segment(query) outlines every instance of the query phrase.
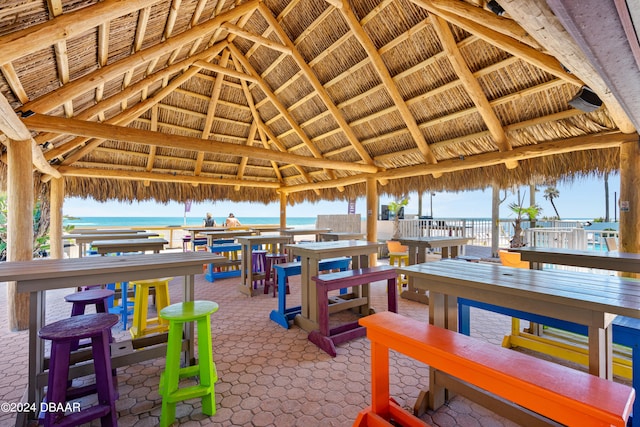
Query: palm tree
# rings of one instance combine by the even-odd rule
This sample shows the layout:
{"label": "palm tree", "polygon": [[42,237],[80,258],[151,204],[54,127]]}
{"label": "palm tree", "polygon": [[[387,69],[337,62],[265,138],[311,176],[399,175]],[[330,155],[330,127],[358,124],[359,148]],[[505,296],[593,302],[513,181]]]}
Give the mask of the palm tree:
{"label": "palm tree", "polygon": [[559,196],[559,191],[554,187],[547,187],[544,192],[544,197],[545,199],[550,201],[555,212],[557,219],[560,220],[560,217],[554,202],[554,199],[557,199]]}
{"label": "palm tree", "polygon": [[522,230],[521,223],[525,214],[530,221],[534,220],[542,210],[539,206],[533,205],[526,208],[523,206],[524,198],[524,194],[521,199],[519,191],[518,192],[518,201],[510,204],[509,209],[517,215],[514,221],[514,234],[510,243],[510,248],[517,248],[525,245],[522,241]]}
{"label": "palm tree", "polygon": [[405,197],[399,202],[392,201],[388,204],[388,208],[390,213],[394,214],[394,219],[392,239],[397,239],[400,237],[399,222],[399,218],[398,213],[401,207],[403,207],[407,205],[409,201],[409,197]]}

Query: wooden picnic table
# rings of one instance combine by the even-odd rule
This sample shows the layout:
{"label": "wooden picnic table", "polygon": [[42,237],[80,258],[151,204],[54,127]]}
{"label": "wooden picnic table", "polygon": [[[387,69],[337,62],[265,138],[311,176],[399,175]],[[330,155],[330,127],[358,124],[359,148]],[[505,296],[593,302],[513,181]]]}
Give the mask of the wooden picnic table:
{"label": "wooden picnic table", "polygon": [[[318,275],[319,271],[318,265],[321,260],[329,258],[342,257],[352,257],[352,269],[365,268],[370,266],[370,255],[377,253],[381,245],[380,243],[357,240],[340,240],[342,241],[318,242],[291,244],[286,246],[290,254],[300,257],[301,267],[301,311],[294,319],[294,323],[308,332],[319,329],[318,318],[318,305],[315,284],[311,278]],[[364,304],[359,305],[359,312],[364,315],[368,315],[370,306],[369,301],[369,285],[364,285],[357,288],[359,298],[364,299]],[[331,312],[339,311],[340,307],[336,306]]]}
{"label": "wooden picnic table", "polygon": [[96,248],[98,254],[103,255],[110,253],[142,252],[151,251],[158,254],[168,242],[162,238],[149,238],[147,239],[121,239],[109,240],[95,241],[91,243],[91,246]]}
{"label": "wooden picnic table", "polygon": [[532,269],[542,269],[543,264],[552,264],[608,270],[633,273],[640,273],[640,254],[615,251],[593,251],[557,248],[520,247],[522,248],[512,248],[508,251],[519,252],[523,261],[529,261]]}
{"label": "wooden picnic table", "polygon": [[284,245],[292,242],[292,236],[286,236],[259,235],[261,236],[241,236],[236,239],[241,246],[241,282],[238,287],[241,292],[249,296],[253,296],[253,281],[265,278],[266,272],[253,272],[253,248],[257,246],[266,245],[273,245],[273,253],[285,254]]}
{"label": "wooden picnic table", "polygon": [[106,240],[125,239],[146,239],[159,236],[159,233],[147,232],[137,232],[135,233],[104,233],[96,234],[88,233],[63,235],[62,239],[73,239],[79,247],[79,257],[82,257],[86,250],[86,245],[94,242]]}
{"label": "wooden picnic table", "polygon": [[[44,342],[36,334],[45,325],[46,313],[46,291],[67,288],[73,293],[73,287],[165,277],[184,276],[183,285],[183,301],[194,300],[194,274],[202,274],[202,264],[207,263],[224,262],[226,258],[205,252],[171,253],[114,257],[94,257],[7,262],[0,263],[0,281],[17,281],[17,292],[30,294],[29,317],[29,363],[26,402],[42,402],[42,388],[46,386],[48,377],[45,371]],[[153,346],[148,348],[138,348],[135,341],[116,342],[112,351],[112,367],[117,368],[138,362],[166,356],[166,345]],[[186,361],[193,358],[193,327],[185,329],[187,342],[185,354]],[[75,376],[86,375],[86,367],[78,366],[69,371]]]}
{"label": "wooden picnic table", "polygon": [[[431,250],[437,248],[441,248],[441,255],[442,259],[449,258],[455,258],[458,254],[462,254],[462,246],[468,244],[471,239],[466,237],[444,236],[432,236],[430,237],[402,237],[395,240],[408,247],[409,265],[420,264],[426,262],[427,258],[427,253]],[[401,293],[401,297],[407,299],[425,304],[429,304],[429,296],[426,292],[413,286],[413,280],[409,276],[406,290]]]}
{"label": "wooden picnic table", "polygon": [[[399,268],[398,271],[414,279],[414,286],[430,293],[429,315],[430,323],[453,330],[458,330],[458,297],[463,298],[567,321],[588,326],[589,373],[606,378],[612,378],[612,348],[611,323],[617,315],[640,318],[640,288],[635,280],[611,276],[578,272],[517,269],[490,264],[469,263],[452,260],[443,260],[437,262],[425,263]],[[431,408],[437,408],[444,400],[443,385],[435,383],[436,375],[430,375],[429,399]]]}

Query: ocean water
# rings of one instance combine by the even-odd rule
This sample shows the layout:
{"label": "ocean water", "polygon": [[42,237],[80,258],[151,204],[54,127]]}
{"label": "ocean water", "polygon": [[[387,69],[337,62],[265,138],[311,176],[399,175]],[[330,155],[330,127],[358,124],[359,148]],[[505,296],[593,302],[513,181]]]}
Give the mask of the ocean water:
{"label": "ocean water", "polygon": [[[203,224],[203,217],[188,216],[186,219],[183,217],[84,217],[71,219],[67,218],[63,220],[64,225],[72,225],[78,227],[149,227],[186,226],[198,226]],[[279,225],[279,217],[237,217],[243,225],[259,224],[262,225],[272,224]],[[295,227],[306,226],[314,226],[316,221],[316,217],[287,217],[287,226]],[[224,224],[226,217],[214,217],[217,224]]]}

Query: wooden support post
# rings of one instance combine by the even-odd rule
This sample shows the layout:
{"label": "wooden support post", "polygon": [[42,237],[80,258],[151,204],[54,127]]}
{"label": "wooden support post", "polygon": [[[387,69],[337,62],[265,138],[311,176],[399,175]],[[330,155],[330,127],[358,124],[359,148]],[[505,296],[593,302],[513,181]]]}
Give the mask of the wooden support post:
{"label": "wooden support post", "polygon": [[63,226],[63,208],[65,188],[64,185],[64,178],[57,178],[50,181],[50,229],[49,233],[50,241],[50,257],[56,259],[62,259],[64,256],[64,246],[62,238]]}
{"label": "wooden support post", "polygon": [[284,192],[280,192],[280,228],[282,229],[286,228],[286,212],[287,198],[287,194]]}
{"label": "wooden support post", "polygon": [[[640,197],[638,193],[638,188],[640,188],[640,141],[636,141],[623,143],[620,147],[620,216],[619,239],[619,248],[620,252],[640,253],[640,233],[638,233],[640,226]],[[622,275],[626,277],[637,277],[640,275],[628,273]]]}
{"label": "wooden support post", "polygon": [[[377,242],[377,224],[378,202],[377,180],[372,177],[368,177],[366,183],[366,205],[367,212],[366,227],[367,233],[366,240],[372,242]],[[377,261],[377,254],[372,254],[370,258],[370,265],[376,265]]]}
{"label": "wooden support post", "polygon": [[[7,261],[24,261],[33,259],[33,217],[34,197],[33,193],[32,152],[30,141],[17,141],[8,139],[7,144],[8,173],[7,182],[7,203],[9,207],[7,215]],[[8,282],[8,306],[9,328],[13,331],[27,330],[29,324],[29,293],[17,294],[16,282]]]}

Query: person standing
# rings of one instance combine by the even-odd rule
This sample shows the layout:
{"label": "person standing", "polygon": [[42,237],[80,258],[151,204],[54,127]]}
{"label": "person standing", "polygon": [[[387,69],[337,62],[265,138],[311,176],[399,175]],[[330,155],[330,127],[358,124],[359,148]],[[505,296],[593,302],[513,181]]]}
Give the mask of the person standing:
{"label": "person standing", "polygon": [[215,221],[210,212],[209,211],[206,215],[206,216],[203,221],[204,223],[204,227],[213,227],[216,225]]}
{"label": "person standing", "polygon": [[228,227],[237,227],[241,226],[241,225],[240,221],[236,218],[235,217],[233,213],[230,213],[228,217],[225,222],[225,226]]}

